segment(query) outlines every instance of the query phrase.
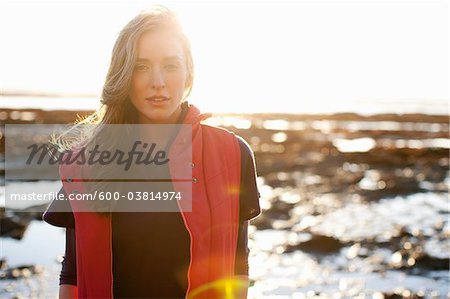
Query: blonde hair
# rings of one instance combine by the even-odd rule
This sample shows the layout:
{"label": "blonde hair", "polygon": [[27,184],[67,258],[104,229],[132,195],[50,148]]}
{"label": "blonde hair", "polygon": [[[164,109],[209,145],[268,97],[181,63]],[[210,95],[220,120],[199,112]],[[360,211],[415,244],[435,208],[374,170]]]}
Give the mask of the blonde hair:
{"label": "blonde hair", "polygon": [[[164,6],[160,5],[154,5],[149,8],[142,11],[127,24],[120,32],[115,42],[112,53],[109,69],[107,73],[101,96],[101,107],[93,113],[84,117],[78,116],[73,127],[57,137],[53,135],[50,142],[61,151],[72,149],[74,145],[79,144],[86,140],[86,136],[90,136],[95,133],[80,133],[81,128],[80,125],[87,124],[95,124],[99,125],[108,124],[132,124],[138,122],[138,114],[136,109],[132,103],[129,96],[131,89],[131,83],[134,67],[137,60],[137,46],[140,39],[143,34],[149,31],[158,30],[168,30],[180,39],[185,57],[187,73],[187,86],[182,98],[182,102],[186,99],[192,90],[194,75],[194,64],[189,41],[182,29],[178,21],[175,13]],[[75,137],[73,136],[80,136],[79,140]]]}
{"label": "blonde hair", "polygon": [[[177,20],[175,13],[163,6],[157,5],[141,12],[134,18],[121,30],[113,48],[111,60],[101,96],[102,107],[98,110],[84,118],[79,117],[71,128],[58,136],[52,134],[50,142],[60,152],[70,151],[77,148],[84,147],[90,148],[97,142],[101,144],[107,144],[112,149],[118,141],[132,136],[132,132],[126,136],[114,136],[100,133],[105,131],[106,124],[133,124],[138,122],[138,114],[129,97],[133,72],[137,58],[137,47],[139,40],[144,33],[154,30],[167,30],[177,36],[181,42],[185,57],[187,73],[187,85],[182,99],[182,103],[190,93],[192,89],[194,70],[193,60],[189,42]],[[115,200],[112,204],[107,201],[93,201],[88,203],[94,210],[101,214],[109,214],[115,205]],[[102,179],[111,169],[107,167],[94,167],[90,169],[85,164],[81,167],[83,175],[86,170],[91,173],[90,177]],[[113,184],[105,183],[101,181],[87,186],[87,190],[110,190],[117,187],[121,188],[120,184]]]}
{"label": "blonde hair", "polygon": [[[140,38],[144,33],[152,30],[167,29],[174,33],[181,41],[186,61],[188,87],[183,96],[183,100],[191,93],[194,74],[194,67],[190,44],[179,23],[174,12],[164,6],[156,5],[148,9],[143,11],[128,23],[121,31],[116,41],[112,52],[112,56],[110,65],[103,88],[101,99],[102,104],[107,106],[103,117],[102,118],[102,123],[128,123],[133,121],[131,113],[126,114],[128,109],[135,110],[130,101],[129,97],[132,74],[137,57],[137,45]],[[116,111],[117,109],[122,111]]]}

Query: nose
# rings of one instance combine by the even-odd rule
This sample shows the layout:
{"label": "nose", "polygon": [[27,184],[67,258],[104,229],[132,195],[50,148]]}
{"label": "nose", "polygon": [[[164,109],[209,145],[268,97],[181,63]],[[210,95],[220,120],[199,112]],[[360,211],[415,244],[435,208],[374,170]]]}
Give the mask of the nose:
{"label": "nose", "polygon": [[157,89],[163,88],[165,87],[165,83],[164,76],[160,69],[159,68],[155,68],[153,71],[151,81],[152,88]]}

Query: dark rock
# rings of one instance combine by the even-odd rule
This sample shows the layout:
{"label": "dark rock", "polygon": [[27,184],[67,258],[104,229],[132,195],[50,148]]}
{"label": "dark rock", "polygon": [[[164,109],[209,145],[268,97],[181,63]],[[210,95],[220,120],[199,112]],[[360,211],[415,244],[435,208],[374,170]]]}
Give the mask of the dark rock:
{"label": "dark rock", "polygon": [[339,240],[332,237],[319,235],[314,234],[310,240],[300,243],[296,245],[287,245],[285,252],[291,252],[297,250],[299,250],[310,253],[327,254],[336,252],[342,248],[345,244]]}
{"label": "dark rock", "polygon": [[419,267],[431,270],[449,270],[450,261],[449,258],[440,258],[431,256],[426,253],[416,258],[416,265]]}
{"label": "dark rock", "polygon": [[0,279],[16,279],[28,277],[32,275],[39,274],[43,272],[43,267],[39,265],[24,265],[16,267],[8,268],[5,270],[0,272]]}
{"label": "dark rock", "polygon": [[0,218],[0,236],[3,237],[10,237],[17,240],[21,240],[28,225],[28,223],[25,223],[16,218],[16,219],[12,218],[8,218],[4,217],[6,218]]}

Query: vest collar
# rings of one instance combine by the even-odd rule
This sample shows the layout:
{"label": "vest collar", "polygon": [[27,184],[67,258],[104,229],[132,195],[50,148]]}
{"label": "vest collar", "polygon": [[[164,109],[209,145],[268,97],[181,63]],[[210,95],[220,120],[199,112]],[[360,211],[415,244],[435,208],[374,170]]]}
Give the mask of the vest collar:
{"label": "vest collar", "polygon": [[[185,101],[180,105],[182,105],[183,113],[185,116],[181,123],[182,124],[198,124],[202,121],[212,116],[212,114],[210,113],[202,113],[196,106],[192,104],[187,101]],[[183,112],[186,108],[187,112]]]}

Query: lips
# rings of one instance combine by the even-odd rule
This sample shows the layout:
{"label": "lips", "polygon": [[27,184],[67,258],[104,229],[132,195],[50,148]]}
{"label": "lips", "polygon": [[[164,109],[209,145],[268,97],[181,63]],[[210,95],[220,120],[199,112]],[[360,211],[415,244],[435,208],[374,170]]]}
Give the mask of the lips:
{"label": "lips", "polygon": [[165,96],[161,96],[157,95],[159,96],[154,96],[148,97],[145,99],[153,102],[161,102],[168,101],[169,99],[169,98]]}

